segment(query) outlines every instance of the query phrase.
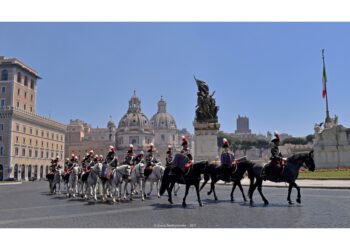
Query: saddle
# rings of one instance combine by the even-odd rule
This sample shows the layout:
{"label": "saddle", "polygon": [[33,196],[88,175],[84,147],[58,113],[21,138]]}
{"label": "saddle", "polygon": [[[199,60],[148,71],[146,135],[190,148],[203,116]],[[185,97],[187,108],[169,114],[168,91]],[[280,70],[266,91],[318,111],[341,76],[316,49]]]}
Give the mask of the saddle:
{"label": "saddle", "polygon": [[150,165],[146,167],[144,171],[145,178],[149,178],[148,177],[153,171],[154,166]]}
{"label": "saddle", "polygon": [[278,183],[282,177],[283,172],[286,164],[286,160],[284,159],[283,158],[280,162],[280,163],[279,167],[276,162],[272,160],[270,161],[265,165],[264,166],[261,175],[261,177],[265,180],[268,178],[273,181],[277,181]]}

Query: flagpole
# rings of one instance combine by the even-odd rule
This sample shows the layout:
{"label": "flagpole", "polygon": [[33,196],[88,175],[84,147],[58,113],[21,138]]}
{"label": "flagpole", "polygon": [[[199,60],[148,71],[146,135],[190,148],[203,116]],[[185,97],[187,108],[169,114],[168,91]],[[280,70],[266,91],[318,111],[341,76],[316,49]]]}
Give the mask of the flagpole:
{"label": "flagpole", "polygon": [[[325,80],[325,84],[326,98],[326,118],[325,122],[327,123],[331,121],[329,113],[328,100],[327,84],[327,80]],[[325,66],[324,53],[324,49],[322,49],[322,53],[323,65],[323,70],[325,70]]]}

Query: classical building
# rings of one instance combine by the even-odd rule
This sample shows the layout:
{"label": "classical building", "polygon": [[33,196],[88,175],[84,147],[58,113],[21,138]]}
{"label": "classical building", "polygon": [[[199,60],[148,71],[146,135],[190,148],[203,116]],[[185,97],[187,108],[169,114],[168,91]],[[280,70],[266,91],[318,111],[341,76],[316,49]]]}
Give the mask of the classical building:
{"label": "classical building", "polygon": [[118,157],[121,159],[123,159],[128,148],[130,144],[133,144],[136,152],[140,152],[141,150],[146,151],[149,144],[154,142],[154,131],[149,120],[145,114],[141,112],[141,102],[134,90],[134,94],[129,101],[129,106],[127,112],[120,120],[118,124],[118,128],[116,130],[116,145]]}
{"label": "classical building", "polygon": [[336,117],[333,119],[329,118],[324,124],[323,128],[321,124],[316,124],[314,128],[315,132],[314,147],[314,156],[316,168],[335,168],[350,167],[350,129],[338,124],[338,118]]}
{"label": "classical building", "polygon": [[157,158],[161,161],[165,162],[166,152],[169,144],[176,152],[179,148],[179,134],[177,129],[176,122],[173,116],[167,112],[166,107],[166,102],[162,97],[158,103],[158,109],[157,114],[153,115],[150,121],[151,125],[154,131],[154,143],[156,147],[157,151]]}
{"label": "classical building", "polygon": [[106,155],[109,149],[109,146],[115,144],[115,138],[116,126],[112,120],[109,121],[106,128],[92,128],[92,126],[83,121],[78,119],[70,120],[70,122],[67,126],[66,135],[66,142],[65,146],[66,158],[68,158],[73,154],[77,155],[80,160],[92,149],[94,150],[95,154],[102,155]]}
{"label": "classical building", "polygon": [[36,114],[36,104],[37,82],[41,78],[36,71],[15,58],[6,58],[2,56],[0,58],[0,180],[11,178],[27,180],[34,176],[39,179],[43,178],[48,171],[48,167],[52,158],[58,156],[62,159],[64,155],[65,131],[67,127],[63,124],[48,118]]}

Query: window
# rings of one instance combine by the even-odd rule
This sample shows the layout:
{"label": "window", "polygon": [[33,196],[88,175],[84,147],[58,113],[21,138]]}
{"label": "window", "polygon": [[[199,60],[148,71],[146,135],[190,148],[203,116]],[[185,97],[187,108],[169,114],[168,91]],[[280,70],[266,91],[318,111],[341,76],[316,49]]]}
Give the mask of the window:
{"label": "window", "polygon": [[22,156],[25,157],[26,152],[25,148],[22,148]]}
{"label": "window", "polygon": [[32,128],[30,128],[30,134],[32,134]]}
{"label": "window", "polygon": [[38,150],[35,150],[35,158],[38,158]]}
{"label": "window", "polygon": [[26,104],[24,104],[24,110],[26,110]]}
{"label": "window", "polygon": [[51,152],[51,158],[54,158],[54,152]]}
{"label": "window", "polygon": [[41,147],[44,147],[44,142],[42,140],[41,145]]}
{"label": "window", "polygon": [[33,95],[31,93],[31,101],[33,101]]}
{"label": "window", "polygon": [[23,133],[26,133],[26,128],[27,127],[23,126]]}
{"label": "window", "polygon": [[49,133],[48,131],[46,137],[49,138]]}
{"label": "window", "polygon": [[19,139],[18,135],[17,137],[16,135],[16,143],[18,143]]}
{"label": "window", "polygon": [[19,88],[17,92],[18,96],[20,95],[20,90]]}
{"label": "window", "polygon": [[36,129],[36,136],[38,136],[38,129]]}
{"label": "window", "polygon": [[33,112],[33,110],[31,106],[30,108],[30,112]]}
{"label": "window", "polygon": [[1,89],[1,93],[3,93],[3,95],[6,91],[6,87],[4,85]]}
{"label": "window", "polygon": [[35,146],[38,146],[38,140],[36,140]]}
{"label": "window", "polygon": [[34,89],[34,81],[35,80],[31,79],[30,84],[30,88],[33,89]]}
{"label": "window", "polygon": [[1,75],[1,81],[7,81],[8,79],[8,71],[6,70],[2,70]]}
{"label": "window", "polygon": [[49,157],[49,153],[50,152],[46,151],[46,156],[47,160]]}
{"label": "window", "polygon": [[19,152],[18,147],[15,147],[15,155],[18,156]]}
{"label": "window", "polygon": [[0,124],[0,131],[2,131],[4,127],[4,125],[2,124]]}
{"label": "window", "polygon": [[0,141],[2,141],[2,136],[0,134]]}
{"label": "window", "polygon": [[58,144],[56,144],[56,150],[58,150]]}
{"label": "window", "polygon": [[19,130],[19,126],[20,125],[16,124],[16,129],[17,133]]}
{"label": "window", "polygon": [[162,143],[163,142],[165,141],[165,137],[163,133],[161,136]]}
{"label": "window", "polygon": [[24,81],[24,86],[28,86],[28,80],[27,76],[25,76]]}
{"label": "window", "polygon": [[0,155],[3,156],[4,154],[4,147],[2,145],[0,148]]}
{"label": "window", "polygon": [[27,92],[24,93],[24,97],[26,100],[27,94]]}
{"label": "window", "polygon": [[29,149],[29,157],[32,157],[32,149]]}
{"label": "window", "polygon": [[30,139],[29,144],[32,145],[32,139]]}
{"label": "window", "polygon": [[44,158],[44,153],[45,152],[41,151],[41,158]]}
{"label": "window", "polygon": [[21,74],[19,71],[17,74],[17,82],[20,83],[21,83],[22,79]]}
{"label": "window", "polygon": [[26,138],[23,138],[22,142],[24,142],[21,144],[26,144]]}
{"label": "window", "polygon": [[5,99],[1,99],[0,103],[1,101],[0,106],[1,107],[3,107],[1,108],[5,107]]}
{"label": "window", "polygon": [[20,103],[18,101],[17,103],[17,108],[21,107],[20,106]]}
{"label": "window", "polygon": [[54,138],[54,134],[52,132],[51,137],[53,141]]}
{"label": "window", "polygon": [[41,134],[41,136],[44,137],[44,131],[42,129]]}

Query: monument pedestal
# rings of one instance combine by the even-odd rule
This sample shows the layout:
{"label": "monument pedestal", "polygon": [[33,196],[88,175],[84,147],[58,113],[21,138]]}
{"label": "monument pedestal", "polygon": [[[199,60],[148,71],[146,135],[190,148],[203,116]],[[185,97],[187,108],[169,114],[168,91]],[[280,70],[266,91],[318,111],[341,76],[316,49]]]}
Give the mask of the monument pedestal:
{"label": "monument pedestal", "polygon": [[193,122],[195,134],[194,139],[194,158],[195,162],[204,160],[213,161],[219,157],[218,155],[217,136],[220,128],[220,124],[216,122],[197,122],[195,121]]}

